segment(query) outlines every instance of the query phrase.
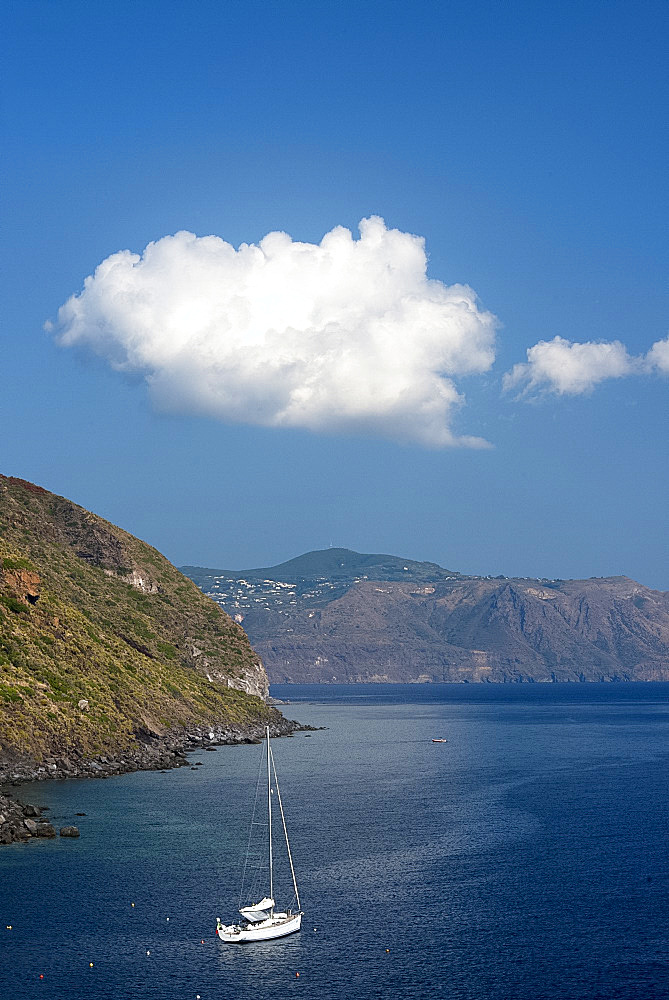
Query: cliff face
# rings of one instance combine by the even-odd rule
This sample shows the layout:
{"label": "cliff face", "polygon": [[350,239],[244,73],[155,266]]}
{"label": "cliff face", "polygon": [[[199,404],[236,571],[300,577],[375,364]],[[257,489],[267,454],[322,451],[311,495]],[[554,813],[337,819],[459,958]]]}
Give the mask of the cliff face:
{"label": "cliff face", "polygon": [[267,676],[244,631],[153,548],[75,504],[24,481],[0,476],[0,757],[27,755],[37,761],[52,757],[131,753],[137,744],[199,727],[256,727],[262,720],[277,722],[280,714],[266,707]]}
{"label": "cliff face", "polygon": [[417,590],[408,584],[359,584],[322,611],[291,618],[291,632],[255,643],[274,681],[465,681],[669,680],[669,595],[649,590],[623,578],[613,580],[569,582],[554,590],[520,581],[505,582],[483,581]]}
{"label": "cliff face", "polygon": [[312,576],[296,578],[266,570],[256,577],[251,570],[241,577],[216,576],[216,571],[188,570],[197,581],[206,583],[209,594],[241,619],[273,682],[301,682],[412,681],[486,681],[669,680],[669,594],[651,590],[625,577],[571,581],[472,578],[446,571],[432,572],[431,565],[398,560],[384,578]]}

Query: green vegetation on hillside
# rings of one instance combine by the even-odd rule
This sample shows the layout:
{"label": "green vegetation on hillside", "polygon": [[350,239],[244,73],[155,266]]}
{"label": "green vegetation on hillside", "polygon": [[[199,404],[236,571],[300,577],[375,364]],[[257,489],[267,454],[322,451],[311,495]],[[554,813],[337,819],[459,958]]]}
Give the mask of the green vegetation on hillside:
{"label": "green vegetation on hillside", "polygon": [[359,553],[345,548],[331,548],[312,551],[275,566],[245,570],[221,570],[191,566],[181,567],[182,571],[201,586],[210,578],[220,576],[228,578],[267,579],[294,582],[324,578],[334,581],[344,581],[351,585],[355,578],[366,578],[381,581],[415,581],[449,579],[460,574],[430,562],[420,562],[391,555]]}
{"label": "green vegetation on hillside", "polygon": [[27,753],[39,759],[46,754],[65,755],[74,747],[88,755],[131,747],[137,739],[196,723],[242,724],[264,718],[270,713],[261,699],[238,689],[265,692],[266,676],[243,630],[153,548],[76,505],[28,483],[0,476],[0,749]]}

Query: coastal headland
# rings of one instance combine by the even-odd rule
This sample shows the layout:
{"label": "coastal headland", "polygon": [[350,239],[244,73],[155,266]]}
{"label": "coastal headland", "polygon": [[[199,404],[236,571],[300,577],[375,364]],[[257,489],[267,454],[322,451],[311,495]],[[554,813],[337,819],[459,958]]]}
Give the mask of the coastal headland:
{"label": "coastal headland", "polygon": [[[53,778],[104,777],[142,769],[166,769],[185,765],[187,750],[227,743],[256,742],[269,724],[272,735],[286,735],[299,727],[267,703],[268,678],[243,629],[152,547],[74,503],[23,480],[0,475],[0,785]],[[41,834],[32,806],[22,807],[7,795],[0,797],[0,844]]]}

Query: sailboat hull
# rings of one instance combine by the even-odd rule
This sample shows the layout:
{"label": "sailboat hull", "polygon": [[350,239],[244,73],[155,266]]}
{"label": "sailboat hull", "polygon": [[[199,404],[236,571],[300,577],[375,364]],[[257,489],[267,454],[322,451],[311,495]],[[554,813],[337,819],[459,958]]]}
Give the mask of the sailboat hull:
{"label": "sailboat hull", "polygon": [[227,943],[243,943],[269,940],[289,935],[300,930],[301,924],[301,914],[276,913],[265,921],[253,924],[229,925],[217,924],[217,934],[221,940]]}

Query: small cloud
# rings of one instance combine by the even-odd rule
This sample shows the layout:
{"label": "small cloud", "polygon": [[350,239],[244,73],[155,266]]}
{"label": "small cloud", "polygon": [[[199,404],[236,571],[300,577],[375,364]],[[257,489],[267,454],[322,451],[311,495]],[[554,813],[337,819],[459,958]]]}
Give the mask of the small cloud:
{"label": "small cloud", "polygon": [[552,340],[540,342],[527,350],[527,362],[516,364],[512,370],[503,376],[503,386],[505,390],[520,389],[518,398],[530,396],[534,392],[552,392],[559,395],[575,395],[587,393],[602,381],[643,373],[655,369],[659,371],[669,371],[669,341],[659,341],[644,358],[629,355],[625,346],[620,341],[575,343],[558,336]]}
{"label": "small cloud", "polygon": [[119,370],[143,375],[157,408],[210,415],[225,421],[325,431],[359,431],[432,446],[487,446],[481,438],[455,435],[451,424],[464,399],[455,384],[460,377],[489,371],[494,361],[496,318],[481,308],[471,287],[428,279],[424,239],[386,226],[379,216],[361,221],[359,240],[343,227],[335,227],[317,244],[297,242],[284,232],[271,232],[257,245],[244,243],[237,249],[219,237],[180,232],[149,244],[140,256],[125,249],[108,257],[61,308],[51,328],[62,346],[86,346]]}
{"label": "small cloud", "polygon": [[644,360],[647,370],[651,371],[655,371],[662,374],[669,374],[669,336],[663,340],[658,341],[654,343],[646,355]]}

